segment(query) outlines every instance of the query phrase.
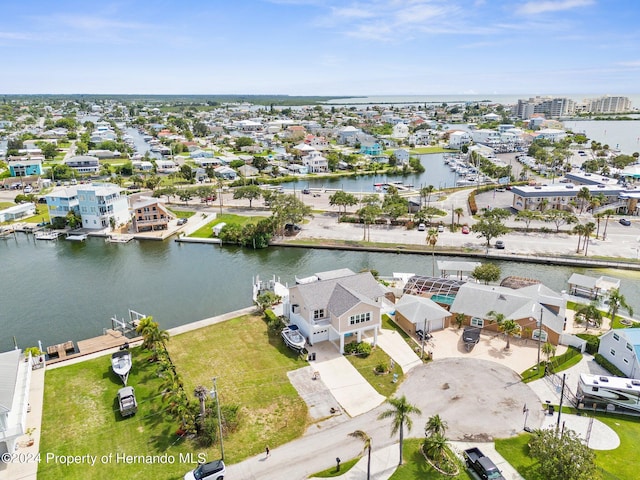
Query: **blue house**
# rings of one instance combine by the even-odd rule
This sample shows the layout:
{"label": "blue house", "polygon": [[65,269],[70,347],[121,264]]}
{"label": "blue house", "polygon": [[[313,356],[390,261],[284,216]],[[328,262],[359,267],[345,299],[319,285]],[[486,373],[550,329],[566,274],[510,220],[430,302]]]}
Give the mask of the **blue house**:
{"label": "blue house", "polygon": [[380,156],[383,151],[383,147],[380,143],[376,142],[361,142],[360,153],[372,156]]}
{"label": "blue house", "polygon": [[17,161],[13,161],[9,163],[10,176],[15,177],[21,177],[35,175],[42,175],[43,171],[42,168],[42,164],[41,160],[21,160]]}

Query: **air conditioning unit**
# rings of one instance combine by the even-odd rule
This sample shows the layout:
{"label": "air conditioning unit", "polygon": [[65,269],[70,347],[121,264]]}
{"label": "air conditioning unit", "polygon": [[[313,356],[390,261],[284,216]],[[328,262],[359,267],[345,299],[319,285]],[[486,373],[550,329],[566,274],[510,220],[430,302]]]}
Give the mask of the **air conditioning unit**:
{"label": "air conditioning unit", "polygon": [[292,313],[298,313],[300,308],[299,305],[300,304],[293,304],[292,303],[291,308]]}

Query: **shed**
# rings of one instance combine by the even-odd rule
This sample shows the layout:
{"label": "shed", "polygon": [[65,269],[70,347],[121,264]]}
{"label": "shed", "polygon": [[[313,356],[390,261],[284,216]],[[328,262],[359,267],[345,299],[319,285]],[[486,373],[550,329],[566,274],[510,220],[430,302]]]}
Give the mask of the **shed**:
{"label": "shed", "polygon": [[218,237],[224,227],[226,226],[226,222],[222,222],[217,224],[212,228],[214,236]]}

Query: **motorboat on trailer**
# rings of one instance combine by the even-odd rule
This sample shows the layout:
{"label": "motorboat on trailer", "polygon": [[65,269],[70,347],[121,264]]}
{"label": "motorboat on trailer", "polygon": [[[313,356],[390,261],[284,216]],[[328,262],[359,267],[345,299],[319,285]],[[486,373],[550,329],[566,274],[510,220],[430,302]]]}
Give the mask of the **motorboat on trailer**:
{"label": "motorboat on trailer", "polygon": [[128,379],[132,364],[131,351],[126,350],[113,353],[111,358],[112,362],[112,368],[114,372],[120,377],[126,387]]}
{"label": "motorboat on trailer", "polygon": [[285,343],[288,347],[298,351],[304,349],[306,343],[306,339],[304,337],[300,332],[298,326],[294,325],[289,325],[282,330],[281,335]]}

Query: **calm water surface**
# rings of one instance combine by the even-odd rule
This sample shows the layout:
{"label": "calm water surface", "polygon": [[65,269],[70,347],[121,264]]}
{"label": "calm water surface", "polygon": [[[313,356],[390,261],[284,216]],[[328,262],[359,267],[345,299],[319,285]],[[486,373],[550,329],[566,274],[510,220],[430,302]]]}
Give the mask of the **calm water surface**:
{"label": "calm water surface", "polygon": [[[346,267],[356,271],[366,268],[377,269],[383,276],[395,272],[411,272],[429,274],[432,270],[431,256],[337,251],[290,248],[272,248],[255,251],[231,247],[153,241],[124,244],[106,244],[103,239],[91,238],[82,244],[61,240],[57,242],[36,241],[30,236],[19,234],[14,238],[0,241],[0,261],[2,276],[2,292],[0,304],[0,352],[12,348],[14,335],[20,347],[33,346],[40,339],[45,346],[69,340],[75,341],[102,334],[103,328],[109,328],[111,316],[125,317],[129,308],[153,316],[166,329],[251,305],[251,277],[258,274],[264,279],[278,274],[282,281],[292,283],[295,276],[307,276],[316,272]],[[567,287],[566,281],[573,271],[569,268],[501,262],[503,276],[516,275],[538,278],[557,292]],[[623,278],[622,291],[640,312],[640,284],[637,273],[588,270],[579,270],[585,274],[600,275],[604,273]]]}

